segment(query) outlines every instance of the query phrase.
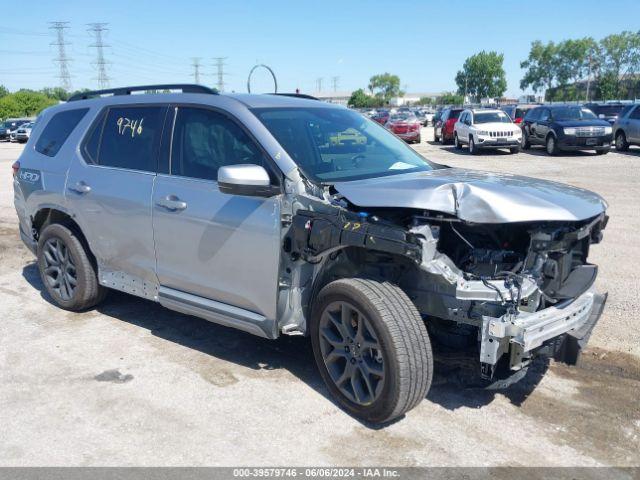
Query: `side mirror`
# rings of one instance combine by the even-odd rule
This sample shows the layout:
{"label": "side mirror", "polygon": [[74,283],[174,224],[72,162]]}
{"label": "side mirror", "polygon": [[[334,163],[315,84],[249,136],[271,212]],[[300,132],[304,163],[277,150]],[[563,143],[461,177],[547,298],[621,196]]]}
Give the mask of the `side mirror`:
{"label": "side mirror", "polygon": [[250,196],[270,197],[280,193],[280,189],[271,185],[271,181],[267,172],[262,166],[250,164],[222,166],[218,170],[217,180],[219,189],[222,193],[228,194]]}

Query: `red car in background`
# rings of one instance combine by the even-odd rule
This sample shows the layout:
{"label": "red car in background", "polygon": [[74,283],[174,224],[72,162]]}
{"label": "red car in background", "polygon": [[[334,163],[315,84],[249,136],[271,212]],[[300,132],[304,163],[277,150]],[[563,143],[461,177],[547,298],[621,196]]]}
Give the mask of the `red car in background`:
{"label": "red car in background", "polygon": [[439,141],[443,144],[447,144],[452,142],[454,137],[454,126],[463,109],[461,108],[447,108],[442,111],[441,117],[434,126],[434,141]]}
{"label": "red car in background", "polygon": [[421,122],[413,113],[402,112],[391,116],[390,117],[384,127],[408,143],[421,143]]}
{"label": "red car in background", "polygon": [[389,112],[384,110],[380,110],[382,111],[379,111],[370,118],[382,125],[386,124],[390,116]]}

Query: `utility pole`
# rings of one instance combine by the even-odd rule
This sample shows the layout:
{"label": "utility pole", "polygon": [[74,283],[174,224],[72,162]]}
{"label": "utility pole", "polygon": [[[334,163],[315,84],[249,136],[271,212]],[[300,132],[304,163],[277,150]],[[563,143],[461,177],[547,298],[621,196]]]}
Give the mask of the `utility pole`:
{"label": "utility pole", "polygon": [[106,66],[107,62],[104,56],[104,48],[109,47],[109,45],[104,44],[103,38],[103,34],[108,31],[107,27],[108,23],[90,23],[89,26],[88,32],[95,36],[95,43],[88,46],[96,49],[96,61],[92,63],[97,67],[98,71],[97,81],[100,88],[107,88],[109,85],[109,78],[106,72]]}
{"label": "utility pole", "polygon": [[322,87],[323,79],[322,77],[318,77],[316,80],[316,88],[317,92],[321,92],[322,91]]}
{"label": "utility pole", "polygon": [[56,34],[56,41],[51,43],[50,45],[54,45],[58,47],[58,54],[54,61],[58,63],[59,69],[60,86],[66,91],[71,91],[71,78],[68,67],[68,63],[72,60],[66,55],[66,45],[68,45],[64,38],[64,30],[69,28],[68,26],[69,22],[49,22],[50,26],[49,29],[54,30]]}
{"label": "utility pole", "polygon": [[590,91],[591,74],[592,66],[592,58],[591,54],[589,54],[588,59],[589,62],[588,67],[588,74],[587,81],[586,96],[585,101],[587,102],[589,101]]}
{"label": "utility pole", "polygon": [[229,57],[212,57],[215,62],[215,66],[217,71],[217,88],[220,92],[224,91],[224,83],[225,85],[224,78],[225,74],[224,72],[224,68],[226,64],[223,62]]}
{"label": "utility pole", "polygon": [[194,80],[196,84],[200,84],[200,69],[201,65],[200,63],[201,57],[192,57],[192,66],[194,70],[194,72],[190,75],[194,77]]}
{"label": "utility pole", "polygon": [[332,79],[333,91],[336,92],[337,92],[340,78],[339,76],[333,76]]}

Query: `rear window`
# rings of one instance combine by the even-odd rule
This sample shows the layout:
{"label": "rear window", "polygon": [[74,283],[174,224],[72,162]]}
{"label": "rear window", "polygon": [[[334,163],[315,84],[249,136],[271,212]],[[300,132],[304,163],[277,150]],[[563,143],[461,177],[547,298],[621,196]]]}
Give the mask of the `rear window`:
{"label": "rear window", "polygon": [[67,110],[53,115],[39,137],[35,146],[35,150],[42,154],[46,155],[53,158],[58,152],[71,133],[88,111],[88,107],[83,109]]}
{"label": "rear window", "polygon": [[105,166],[152,172],[156,172],[158,149],[164,121],[166,106],[135,106],[133,107],[111,107],[101,118],[92,131],[85,144],[84,149],[86,155],[91,163]]}
{"label": "rear window", "polygon": [[528,111],[525,116],[525,120],[537,120],[539,117],[542,110],[541,108],[535,108]]}
{"label": "rear window", "polygon": [[463,110],[461,109],[457,110],[451,110],[449,115],[448,118],[449,119],[458,119]]}

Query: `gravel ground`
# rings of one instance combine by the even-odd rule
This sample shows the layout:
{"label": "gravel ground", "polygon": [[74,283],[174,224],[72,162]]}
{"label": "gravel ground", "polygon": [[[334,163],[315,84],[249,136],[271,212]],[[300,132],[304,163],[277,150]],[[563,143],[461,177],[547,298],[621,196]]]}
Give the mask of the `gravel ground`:
{"label": "gravel ground", "polygon": [[335,407],[315,370],[307,340],[291,336],[272,342],[166,310],[151,302],[116,293],[95,310],[77,315],[52,306],[44,292],[31,255],[20,244],[12,201],[10,166],[23,147],[0,143],[0,229],[0,425],[0,465],[24,466],[47,465],[382,465],[394,466],[435,465],[469,466],[524,465],[547,466],[640,465],[640,411],[637,403],[640,380],[637,265],[640,255],[637,230],[640,226],[638,162],[640,151],[598,157],[582,154],[550,158],[538,151],[516,155],[486,153],[477,157],[427,142],[432,129],[425,129],[419,151],[432,160],[451,165],[522,174],[562,181],[597,191],[609,201],[611,218],[603,244],[593,248],[592,260],[601,266],[598,288],[610,292],[609,302],[580,368],[552,364],[546,372],[537,368],[522,382],[499,394],[465,387],[438,365],[434,385],[427,399],[404,418],[379,430],[357,421]]}

